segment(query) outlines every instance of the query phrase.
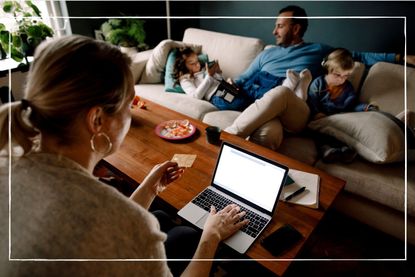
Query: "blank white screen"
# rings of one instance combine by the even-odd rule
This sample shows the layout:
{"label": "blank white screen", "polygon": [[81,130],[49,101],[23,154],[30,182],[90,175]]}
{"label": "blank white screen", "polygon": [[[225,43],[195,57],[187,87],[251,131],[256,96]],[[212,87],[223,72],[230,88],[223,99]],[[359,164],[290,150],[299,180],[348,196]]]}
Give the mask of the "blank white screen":
{"label": "blank white screen", "polygon": [[213,182],[217,185],[222,187],[243,198],[271,212],[283,181],[285,170],[278,166],[267,162],[225,145],[224,145]]}

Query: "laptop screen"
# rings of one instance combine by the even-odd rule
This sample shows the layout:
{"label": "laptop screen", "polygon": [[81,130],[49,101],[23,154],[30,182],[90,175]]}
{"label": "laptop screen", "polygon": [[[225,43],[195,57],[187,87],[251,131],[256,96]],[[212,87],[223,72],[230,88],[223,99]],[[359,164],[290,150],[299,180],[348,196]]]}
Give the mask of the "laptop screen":
{"label": "laptop screen", "polygon": [[272,212],[278,198],[288,170],[288,168],[275,162],[235,147],[228,144],[224,143],[219,157],[213,179],[213,185],[218,187],[223,188],[232,193],[247,200],[252,203],[269,212]]}

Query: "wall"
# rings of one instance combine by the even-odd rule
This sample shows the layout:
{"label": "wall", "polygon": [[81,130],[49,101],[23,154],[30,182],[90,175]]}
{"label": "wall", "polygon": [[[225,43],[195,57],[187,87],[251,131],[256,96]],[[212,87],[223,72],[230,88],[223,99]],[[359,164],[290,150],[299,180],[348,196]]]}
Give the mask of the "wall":
{"label": "wall", "polygon": [[[66,1],[71,24],[72,32],[78,34],[94,37],[94,30],[99,30],[101,25],[107,18],[102,18],[94,19],[91,17],[108,17],[131,16],[145,19],[146,42],[150,47],[154,47],[162,40],[166,39],[168,36],[167,34],[166,5],[165,1],[74,1]],[[177,16],[190,15],[198,15],[199,11],[199,7],[198,3],[191,5],[185,2],[171,2],[170,7],[171,13]],[[184,29],[190,26],[198,26],[199,20],[185,19],[187,20],[175,20],[172,22],[171,33],[173,39],[181,40]],[[83,17],[77,19],[76,17]]]}
{"label": "wall", "polygon": [[[415,28],[415,2],[409,1],[397,2],[389,1],[250,1],[176,1],[170,0],[170,15],[187,17],[182,19],[171,19],[171,38],[178,40],[182,38],[184,30],[188,27],[199,27],[204,29],[248,36],[258,37],[268,44],[276,42],[272,32],[278,11],[289,4],[301,5],[311,17],[344,16],[396,16],[394,18],[362,19],[309,19],[309,29],[305,36],[305,40],[325,43],[337,47],[344,47],[358,51],[395,52],[403,52],[405,39],[404,28],[404,18],[395,18],[398,16],[407,16],[407,39],[408,53],[415,54]],[[133,16],[159,16],[159,19],[146,19],[147,43],[153,47],[160,41],[167,38],[166,2],[159,1],[67,1],[69,15],[73,17],[80,16],[118,16],[122,14]],[[94,36],[94,30],[98,28],[105,19],[77,19],[71,18],[71,22],[73,33]],[[273,17],[271,18],[243,19],[202,19],[198,16],[230,16]]]}
{"label": "wall", "polygon": [[[151,16],[156,17],[161,16],[165,16],[166,12],[166,4],[162,1],[150,1],[148,2],[136,1],[66,1],[71,24],[72,32],[75,34],[79,34],[94,37],[94,30],[99,30],[101,25],[107,18],[92,19],[87,17],[100,17],[139,16]],[[166,21],[163,19],[145,19],[145,29],[147,34],[146,43],[154,47],[159,41],[162,36],[163,40],[166,36]],[[85,17],[85,18],[76,19],[75,17]]]}
{"label": "wall", "polygon": [[[200,11],[202,16],[220,15],[270,17],[275,17],[280,9],[291,4],[298,5],[304,8],[309,16],[316,17],[321,16],[325,17],[330,16],[407,16],[407,30],[408,48],[415,52],[415,31],[412,27],[415,23],[415,2],[353,1],[295,1],[291,2],[285,1],[220,1],[212,2],[201,2]],[[304,38],[307,41],[321,42],[338,47],[344,47],[354,50],[361,51],[400,52],[404,50],[404,19],[400,18],[365,19],[309,19],[309,29]],[[201,28],[257,37],[261,38],[268,44],[276,42],[271,32],[275,23],[274,19],[221,19],[215,20],[205,19],[200,21]]]}

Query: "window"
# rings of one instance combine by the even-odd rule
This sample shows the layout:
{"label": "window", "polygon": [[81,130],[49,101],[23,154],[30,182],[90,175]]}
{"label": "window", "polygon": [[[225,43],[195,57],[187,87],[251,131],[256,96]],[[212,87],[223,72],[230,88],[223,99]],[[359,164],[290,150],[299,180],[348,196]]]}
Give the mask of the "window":
{"label": "window", "polygon": [[45,23],[52,27],[55,32],[55,36],[59,36],[68,35],[72,34],[67,8],[65,0],[60,0],[58,1],[36,1],[35,3],[41,11],[43,20],[44,19]]}

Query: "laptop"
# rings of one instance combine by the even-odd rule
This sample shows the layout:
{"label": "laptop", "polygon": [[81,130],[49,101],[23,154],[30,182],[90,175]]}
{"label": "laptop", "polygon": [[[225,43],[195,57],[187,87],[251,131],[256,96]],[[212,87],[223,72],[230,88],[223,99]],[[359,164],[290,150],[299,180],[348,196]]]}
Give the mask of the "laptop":
{"label": "laptop", "polygon": [[251,245],[270,222],[275,211],[288,171],[286,166],[226,142],[223,141],[219,154],[210,185],[181,209],[178,213],[179,216],[196,226],[202,229],[209,213],[211,205],[214,205],[217,211],[221,210],[230,203],[234,203],[240,206],[242,210],[247,212],[245,218],[249,219],[250,223],[223,242],[241,254],[246,252]]}

